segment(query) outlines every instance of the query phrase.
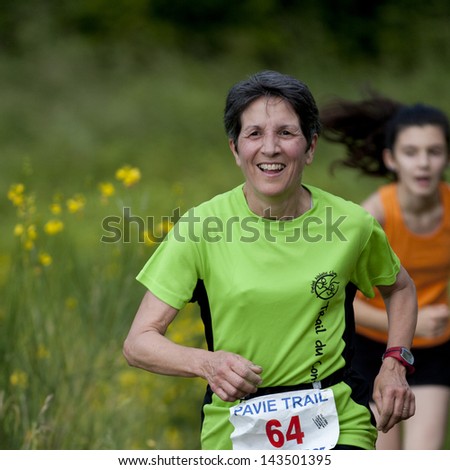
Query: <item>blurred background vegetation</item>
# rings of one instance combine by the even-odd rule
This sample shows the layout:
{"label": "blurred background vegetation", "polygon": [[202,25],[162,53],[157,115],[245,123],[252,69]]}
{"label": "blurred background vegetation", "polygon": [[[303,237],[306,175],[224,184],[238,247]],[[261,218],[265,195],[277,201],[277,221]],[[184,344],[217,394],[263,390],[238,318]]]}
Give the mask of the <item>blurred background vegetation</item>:
{"label": "blurred background vegetation", "polygon": [[[321,0],[114,0],[2,0],[0,7],[0,173],[2,232],[0,247],[0,449],[197,449],[201,402],[205,384],[200,381],[159,377],[127,367],[120,348],[145,289],[133,279],[156,245],[152,241],[171,227],[161,222],[177,208],[183,210],[241,182],[241,176],[228,149],[222,123],[223,102],[230,85],[261,69],[276,69],[306,81],[320,105],[335,97],[358,98],[369,87],[403,102],[425,101],[450,113],[450,91],[447,80],[450,75],[450,2],[443,0]],[[384,181],[367,179],[343,169],[331,175],[330,163],[341,156],[342,148],[321,142],[313,166],[306,171],[305,181],[358,202]],[[152,218],[144,237],[135,223],[129,242],[101,243],[105,216],[123,216],[123,207],[130,207],[133,215]],[[174,340],[198,346],[204,345],[196,306],[187,306],[169,332]]]}

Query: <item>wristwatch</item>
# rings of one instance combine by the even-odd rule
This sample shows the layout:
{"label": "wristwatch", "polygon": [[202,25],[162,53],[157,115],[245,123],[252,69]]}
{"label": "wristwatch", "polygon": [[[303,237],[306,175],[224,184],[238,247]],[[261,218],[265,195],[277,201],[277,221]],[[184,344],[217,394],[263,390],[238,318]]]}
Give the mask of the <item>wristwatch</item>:
{"label": "wristwatch", "polygon": [[398,360],[406,369],[408,374],[412,374],[416,368],[413,367],[414,361],[414,357],[410,350],[404,347],[391,347],[386,350],[382,357],[382,361],[387,357],[392,357]]}

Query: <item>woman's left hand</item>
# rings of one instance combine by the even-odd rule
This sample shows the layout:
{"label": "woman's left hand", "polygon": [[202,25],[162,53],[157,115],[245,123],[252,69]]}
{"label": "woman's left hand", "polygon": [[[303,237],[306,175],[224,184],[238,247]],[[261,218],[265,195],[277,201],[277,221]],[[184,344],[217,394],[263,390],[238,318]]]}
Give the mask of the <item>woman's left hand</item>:
{"label": "woman's left hand", "polygon": [[379,373],[375,379],[373,398],[378,412],[377,419],[377,429],[382,432],[386,433],[396,424],[401,421],[409,418],[415,414],[415,398],[406,379],[406,370],[404,366],[394,358],[386,357],[383,362]]}

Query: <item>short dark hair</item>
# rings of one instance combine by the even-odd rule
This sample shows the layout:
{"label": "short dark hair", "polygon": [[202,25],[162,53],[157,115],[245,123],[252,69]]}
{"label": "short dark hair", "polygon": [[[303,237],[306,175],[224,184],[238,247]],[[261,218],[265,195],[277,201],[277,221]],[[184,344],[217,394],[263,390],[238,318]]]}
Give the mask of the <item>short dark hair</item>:
{"label": "short dark hair", "polygon": [[271,97],[278,97],[289,102],[298,116],[302,131],[306,138],[309,146],[315,133],[320,135],[321,127],[318,109],[313,96],[306,84],[293,77],[274,71],[267,70],[259,72],[251,76],[247,79],[236,83],[229,91],[227,96],[224,114],[224,122],[227,135],[234,143],[237,147],[237,142],[241,129],[241,117],[246,108],[254,101],[262,96]]}

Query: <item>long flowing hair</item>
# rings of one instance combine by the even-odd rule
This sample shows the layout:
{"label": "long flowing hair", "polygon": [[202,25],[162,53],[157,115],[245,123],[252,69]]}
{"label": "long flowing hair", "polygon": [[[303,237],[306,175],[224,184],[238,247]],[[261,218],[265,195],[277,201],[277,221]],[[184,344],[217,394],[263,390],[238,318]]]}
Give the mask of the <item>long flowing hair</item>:
{"label": "long flowing hair", "polygon": [[395,179],[395,175],[385,165],[382,158],[384,148],[392,150],[399,132],[403,129],[415,125],[421,126],[429,124],[441,126],[445,135],[448,152],[449,146],[449,122],[447,117],[440,109],[421,103],[406,105],[371,91],[368,98],[358,101],[353,101],[337,99],[329,103],[320,110],[320,118],[323,126],[322,135],[328,141],[343,144],[346,149],[345,157],[333,163],[332,169],[339,165],[357,169],[368,175]]}

